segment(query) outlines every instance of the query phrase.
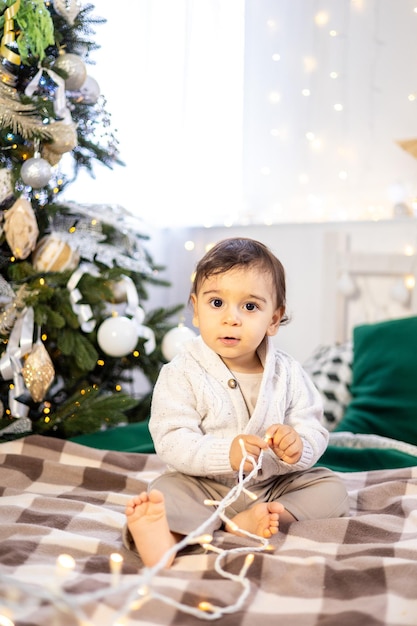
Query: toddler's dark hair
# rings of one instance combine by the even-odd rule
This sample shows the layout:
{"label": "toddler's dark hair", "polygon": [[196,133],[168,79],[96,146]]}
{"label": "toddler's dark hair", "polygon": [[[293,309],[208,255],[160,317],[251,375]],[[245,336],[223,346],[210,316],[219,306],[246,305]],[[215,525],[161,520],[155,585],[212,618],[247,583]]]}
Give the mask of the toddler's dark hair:
{"label": "toddler's dark hair", "polygon": [[[266,245],[250,238],[240,238],[236,237],[222,240],[215,244],[201,259],[197,264],[191,293],[197,294],[203,280],[215,275],[227,272],[233,268],[249,266],[258,268],[270,274],[275,287],[277,307],[286,307],[286,284],[284,267],[279,260],[269,249]],[[285,312],[280,322],[281,326],[290,320]]]}

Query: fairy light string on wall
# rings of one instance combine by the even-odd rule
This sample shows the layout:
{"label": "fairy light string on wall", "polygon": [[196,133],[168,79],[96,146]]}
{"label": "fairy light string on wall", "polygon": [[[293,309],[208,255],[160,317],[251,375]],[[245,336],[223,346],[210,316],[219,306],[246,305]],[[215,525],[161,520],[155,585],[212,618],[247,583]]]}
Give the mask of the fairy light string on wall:
{"label": "fairy light string on wall", "polygon": [[[71,593],[70,583],[77,580],[76,562],[71,555],[61,554],[51,568],[52,585],[44,584],[48,577],[43,575],[42,584],[37,585],[0,574],[0,581],[5,592],[0,600],[0,626],[14,626],[16,620],[21,618],[22,611],[27,615],[46,604],[51,605],[58,613],[62,612],[76,619],[79,626],[93,626],[87,614],[91,607],[114,596],[123,605],[113,611],[109,610],[108,626],[117,626],[125,621],[129,615],[140,610],[143,605],[151,600],[163,603],[202,620],[212,621],[241,610],[250,592],[250,581],[247,575],[256,553],[274,549],[267,538],[261,537],[240,528],[229,519],[225,513],[226,509],[244,493],[255,501],[256,497],[246,486],[258,473],[262,466],[263,450],[257,462],[246,450],[241,439],[242,458],[236,484],[221,501],[205,500],[206,505],[216,507],[211,516],[202,524],[167,551],[154,567],[144,567],[137,576],[122,574],[123,556],[117,553],[112,553],[108,562],[111,576],[109,585],[81,595]],[[165,593],[158,591],[158,576],[164,569],[167,562],[180,551],[191,545],[199,545],[207,552],[216,555],[213,565],[215,571],[223,578],[231,581],[241,588],[234,602],[224,606],[219,605],[207,600],[200,600],[195,607],[176,600]],[[241,546],[224,549],[212,543],[213,537],[205,531],[219,518],[240,534],[256,542],[256,546]],[[226,561],[232,556],[241,556],[245,558],[238,574],[226,570]],[[248,474],[244,474],[243,467],[248,460],[254,469]]]}
{"label": "fairy light string on wall", "polygon": [[[417,99],[414,94],[417,74],[414,70],[410,73],[403,56],[415,40],[415,8],[410,5],[394,8],[382,0],[352,0],[336,3],[323,3],[316,0],[305,0],[301,20],[298,3],[277,2],[265,3],[264,11],[247,2],[247,21],[251,24],[246,33],[248,56],[245,97],[243,176],[245,206],[239,216],[239,224],[246,218],[253,223],[305,222],[382,220],[415,215],[410,203],[416,194],[415,165],[408,163],[396,145],[410,136]],[[391,27],[394,22],[401,25],[396,31]],[[259,91],[269,96],[260,98]]]}

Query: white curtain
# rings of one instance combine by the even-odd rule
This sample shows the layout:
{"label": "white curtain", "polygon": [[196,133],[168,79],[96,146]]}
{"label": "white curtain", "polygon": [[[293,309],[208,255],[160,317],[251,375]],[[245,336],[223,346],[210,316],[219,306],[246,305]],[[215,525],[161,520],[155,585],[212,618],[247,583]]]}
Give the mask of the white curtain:
{"label": "white curtain", "polygon": [[82,176],[66,193],[67,197],[85,202],[116,202],[155,226],[206,225],[233,218],[240,211],[241,193],[244,39],[244,0],[135,0],[135,2],[100,0],[95,6],[95,14],[106,18],[106,25],[96,27],[97,40],[102,49],[94,54],[95,65],[87,70],[99,83],[120,140],[120,155],[126,166],[109,172],[107,168],[99,169],[96,182],[86,184],[87,176]]}

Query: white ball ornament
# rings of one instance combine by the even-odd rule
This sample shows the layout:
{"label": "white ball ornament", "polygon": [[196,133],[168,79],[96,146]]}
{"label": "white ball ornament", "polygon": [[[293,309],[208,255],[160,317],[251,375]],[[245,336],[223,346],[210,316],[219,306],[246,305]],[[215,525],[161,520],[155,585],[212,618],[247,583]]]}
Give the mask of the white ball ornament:
{"label": "white ball ornament", "polygon": [[171,361],[182,349],[184,344],[197,335],[194,331],[183,325],[180,325],[172,329],[165,334],[161,344],[161,350],[163,355],[167,361]]}
{"label": "white ball ornament", "polygon": [[46,186],[50,180],[52,175],[52,171],[50,163],[45,159],[38,157],[34,157],[26,160],[22,165],[20,174],[24,184],[36,189]]}
{"label": "white ball ornament", "polygon": [[133,351],[137,344],[138,338],[138,332],[136,324],[132,319],[124,316],[119,316],[115,317],[111,317],[103,321],[98,330],[97,337],[98,346],[108,355],[114,357],[120,357],[125,356]]}
{"label": "white ball ornament", "polygon": [[112,292],[112,296],[113,296],[111,301],[115,303],[121,303],[126,302],[128,298],[127,295],[126,282],[123,280],[116,281],[112,281],[109,285]]}

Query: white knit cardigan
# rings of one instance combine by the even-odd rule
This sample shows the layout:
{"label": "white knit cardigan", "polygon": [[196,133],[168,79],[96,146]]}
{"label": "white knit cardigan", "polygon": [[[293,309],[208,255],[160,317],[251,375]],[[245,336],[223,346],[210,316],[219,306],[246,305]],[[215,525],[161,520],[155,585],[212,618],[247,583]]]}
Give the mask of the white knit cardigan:
{"label": "white knit cardigan", "polygon": [[323,453],[328,443],[328,432],[322,423],[323,410],[321,397],[310,379],[296,360],[286,353],[275,348],[270,337],[266,337],[258,351],[264,370],[258,398],[253,414],[249,416],[243,396],[238,385],[233,388],[233,375],[218,355],[207,346],[200,337],[196,337],[183,346],[183,350],[169,363],[163,366],[154,389],[149,426],[156,452],[169,468],[189,475],[209,477],[228,486],[235,482],[237,474],[231,467],[229,457],[231,442],[240,433],[250,433],[263,437],[267,428],[276,423],[290,424],[298,433],[304,442],[302,456],[296,464],[291,465],[279,460],[272,450],[266,450],[262,462],[262,471],[254,481],[264,480],[270,477],[311,468]]}

